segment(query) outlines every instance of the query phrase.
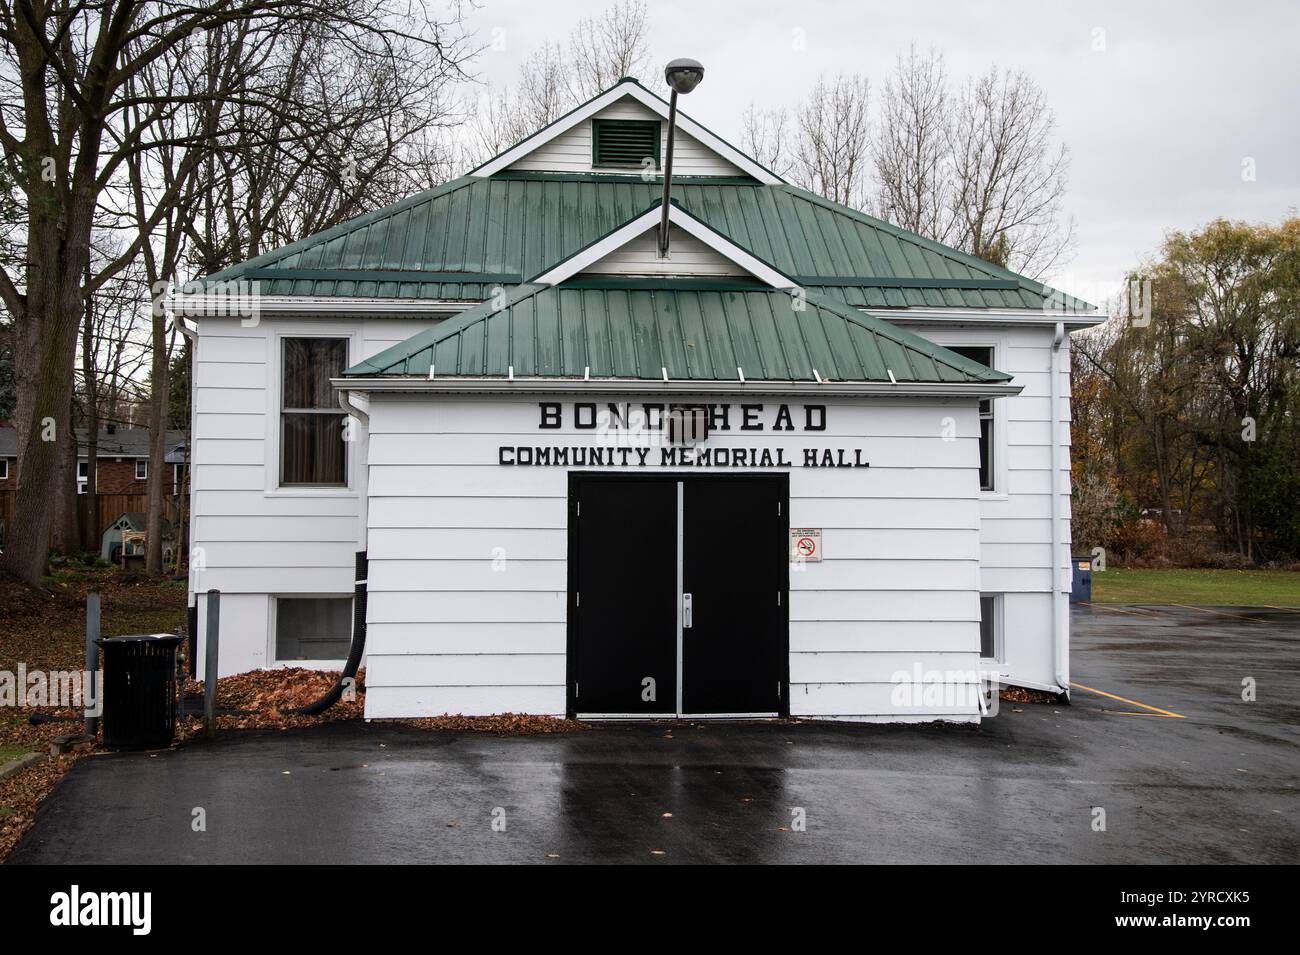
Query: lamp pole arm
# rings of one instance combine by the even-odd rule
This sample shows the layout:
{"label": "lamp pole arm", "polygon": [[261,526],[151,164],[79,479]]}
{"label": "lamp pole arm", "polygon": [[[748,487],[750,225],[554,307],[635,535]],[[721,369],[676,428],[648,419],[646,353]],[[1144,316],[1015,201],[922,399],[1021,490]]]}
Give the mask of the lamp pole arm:
{"label": "lamp pole arm", "polygon": [[669,220],[670,198],[675,126],[678,92],[673,90],[670,97],[670,105],[663,179],[664,183],[659,236],[659,258],[666,258],[669,250]]}

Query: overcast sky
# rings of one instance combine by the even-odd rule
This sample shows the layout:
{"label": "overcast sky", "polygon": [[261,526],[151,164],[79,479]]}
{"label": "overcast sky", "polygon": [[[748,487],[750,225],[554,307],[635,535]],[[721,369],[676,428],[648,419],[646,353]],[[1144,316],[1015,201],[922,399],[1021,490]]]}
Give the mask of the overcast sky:
{"label": "overcast sky", "polygon": [[[1259,2],[1019,2],[912,2],[729,0],[647,0],[655,69],[674,56],[692,56],[706,64],[706,79],[682,104],[687,113],[735,143],[739,140],[739,114],[752,99],[763,105],[795,105],[823,72],[861,72],[878,84],[912,42],[941,50],[953,80],[984,71],[992,64],[1024,70],[1043,88],[1056,114],[1058,135],[1072,153],[1066,213],[1076,219],[1075,257],[1055,276],[1055,285],[1094,302],[1106,297],[1126,271],[1156,250],[1168,229],[1191,229],[1215,217],[1275,222],[1300,202],[1300,1]],[[485,0],[469,16],[484,43],[502,28],[505,50],[485,50],[478,71],[491,83],[513,83],[520,62],[542,39],[563,40],[576,20],[605,8],[599,0]],[[1254,159],[1256,180],[1243,182],[1243,159]],[[1098,28],[1104,31],[1104,50],[1093,51]]]}

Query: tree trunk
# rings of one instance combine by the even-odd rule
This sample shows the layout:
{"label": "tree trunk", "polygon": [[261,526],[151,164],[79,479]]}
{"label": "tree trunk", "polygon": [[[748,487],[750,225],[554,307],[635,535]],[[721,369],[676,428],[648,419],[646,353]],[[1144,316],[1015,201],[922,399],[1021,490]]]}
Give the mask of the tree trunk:
{"label": "tree trunk", "polygon": [[75,554],[79,547],[80,539],[78,523],[77,478],[78,445],[70,407],[66,426],[60,430],[58,445],[58,472],[56,478],[56,492],[52,502],[54,511],[51,546],[64,556]]}
{"label": "tree trunk", "polygon": [[12,534],[3,557],[3,568],[30,585],[37,586],[46,572],[53,510],[49,504],[59,493],[60,429],[67,428],[71,410],[71,383],[67,372],[75,363],[76,334],[81,313],[80,270],[60,270],[58,255],[49,257],[50,269],[30,269],[36,288],[29,286],[28,309],[21,334],[16,335],[15,362],[17,373],[27,379],[19,393],[30,395],[16,420],[20,434],[17,486]]}
{"label": "tree trunk", "polygon": [[147,481],[146,574],[157,578],[163,574],[162,557],[163,515],[165,488],[165,465],[168,388],[168,357],[166,343],[165,314],[154,314],[152,318],[151,392],[149,403],[150,454]]}
{"label": "tree trunk", "polygon": [[80,499],[82,514],[82,546],[85,551],[99,552],[101,544],[98,526],[99,521],[97,493],[97,468],[90,466],[90,462],[97,462],[98,438],[100,423],[98,403],[99,397],[99,384],[95,358],[94,327],[92,298],[87,303],[82,333],[82,361],[86,406],[85,422],[87,430],[86,454],[88,465],[87,480],[84,494]]}

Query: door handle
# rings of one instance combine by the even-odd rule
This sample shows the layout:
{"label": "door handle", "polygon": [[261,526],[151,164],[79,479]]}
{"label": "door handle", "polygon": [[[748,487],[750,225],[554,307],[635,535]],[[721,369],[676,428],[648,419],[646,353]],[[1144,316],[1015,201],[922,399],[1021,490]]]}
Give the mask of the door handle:
{"label": "door handle", "polygon": [[693,599],[691,593],[684,593],[682,597],[682,623],[683,629],[688,629],[692,627],[692,609]]}

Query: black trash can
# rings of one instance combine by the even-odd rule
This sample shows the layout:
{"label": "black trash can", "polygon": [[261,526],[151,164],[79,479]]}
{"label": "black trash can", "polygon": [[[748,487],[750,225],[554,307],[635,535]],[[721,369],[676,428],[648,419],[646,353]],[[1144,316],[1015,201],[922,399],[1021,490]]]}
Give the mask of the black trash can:
{"label": "black trash can", "polygon": [[100,639],[103,670],[103,741],[106,746],[118,749],[160,748],[170,745],[174,738],[177,711],[176,654],[181,636],[160,633],[118,636]]}
{"label": "black trash can", "polygon": [[1072,558],[1073,564],[1073,576],[1070,602],[1091,602],[1092,594],[1092,572],[1091,557],[1087,555],[1076,555]]}

